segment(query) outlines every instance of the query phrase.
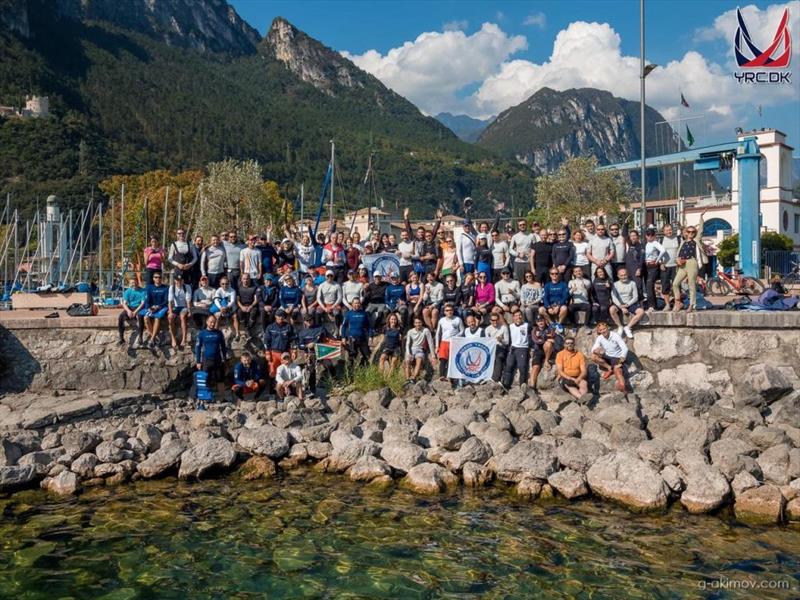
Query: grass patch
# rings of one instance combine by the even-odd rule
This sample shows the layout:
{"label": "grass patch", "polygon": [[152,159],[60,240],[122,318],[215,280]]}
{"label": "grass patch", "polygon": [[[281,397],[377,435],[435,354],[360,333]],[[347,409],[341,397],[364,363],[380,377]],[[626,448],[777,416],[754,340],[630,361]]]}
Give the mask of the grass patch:
{"label": "grass patch", "polygon": [[358,365],[346,364],[342,376],[333,378],[327,374],[323,375],[322,383],[329,389],[339,388],[346,393],[353,392],[365,393],[388,387],[395,396],[402,395],[405,379],[400,364],[389,377],[381,373],[377,365],[373,364],[365,365]]}

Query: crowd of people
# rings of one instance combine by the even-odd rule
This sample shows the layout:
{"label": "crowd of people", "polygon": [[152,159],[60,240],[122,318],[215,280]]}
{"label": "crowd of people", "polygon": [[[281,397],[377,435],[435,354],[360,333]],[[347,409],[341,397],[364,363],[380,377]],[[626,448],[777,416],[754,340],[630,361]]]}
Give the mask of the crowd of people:
{"label": "crowd of people", "polygon": [[[500,231],[499,218],[477,224],[465,217],[459,234],[441,228],[441,211],[431,227],[412,227],[406,209],[400,234],[372,232],[363,241],[358,232],[303,232],[293,228],[248,235],[242,244],[234,230],[188,240],[183,228],[165,249],[154,236],[143,253],[143,280],[133,275],[123,294],[119,325],[120,344],[125,344],[125,326],[135,325],[139,345],[156,349],[165,330],[175,351],[194,350],[198,370],[206,371],[218,386],[226,385],[238,397],[270,391],[282,397],[315,390],[317,367],[333,369],[327,360],[317,365],[314,344],[333,342],[341,344],[348,359],[365,365],[374,354],[379,368],[388,375],[401,367],[409,383],[426,376],[429,367],[446,379],[450,341],[455,337],[491,337],[497,341],[493,378],[507,388],[515,382],[535,389],[540,371],[555,369],[563,389],[577,397],[588,393],[586,357],[576,349],[575,337],[580,327],[598,334],[589,357],[606,378],[615,377],[618,389],[625,389],[624,366],[628,351],[626,343],[647,311],[696,309],[696,277],[708,261],[699,236],[703,223],[678,230],[671,225],[645,228],[643,240],[624,217],[619,223],[588,219],[573,228],[565,218],[554,229],[520,219]],[[254,355],[243,351],[230,379],[225,370],[231,343],[219,330],[222,323],[231,325],[231,338],[260,342],[267,371],[263,373]],[[369,271],[369,254],[393,254],[395,268]],[[681,283],[686,282],[686,303]]]}

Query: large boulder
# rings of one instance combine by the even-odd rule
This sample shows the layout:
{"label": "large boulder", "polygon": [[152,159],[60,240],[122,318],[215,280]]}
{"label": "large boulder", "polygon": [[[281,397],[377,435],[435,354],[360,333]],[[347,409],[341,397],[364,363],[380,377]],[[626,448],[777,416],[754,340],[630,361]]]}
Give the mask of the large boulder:
{"label": "large boulder", "polygon": [[51,493],[62,496],[74,495],[80,488],[78,477],[75,473],[67,470],[62,472],[54,477],[46,477],[41,483],[41,487]]}
{"label": "large boulder", "polygon": [[691,335],[676,329],[661,329],[656,332],[644,330],[638,331],[632,346],[638,357],[651,359],[658,362],[665,361],[678,357],[687,356],[698,350],[698,346]]}
{"label": "large boulder", "polygon": [[800,422],[800,390],[797,390],[769,405],[769,413],[766,418],[767,422],[774,425],[782,425],[797,426]]}
{"label": "large boulder", "polygon": [[731,486],[735,497],[737,497],[744,492],[750,489],[758,487],[760,484],[758,480],[750,473],[746,471],[741,471],[732,479]]}
{"label": "large boulder", "polygon": [[486,444],[491,448],[493,455],[503,454],[514,445],[514,439],[510,432],[506,429],[499,428],[495,425],[479,422],[472,422],[468,428],[470,433]]}
{"label": "large boulder", "polygon": [[771,402],[792,391],[792,383],[788,378],[784,372],[777,368],[763,363],[759,363],[751,366],[746,369],[741,378],[741,385],[756,392],[762,396],[767,403]]}
{"label": "large boulder", "polygon": [[711,371],[711,367],[704,363],[685,363],[673,368],[662,369],[657,375],[659,387],[670,390],[679,395],[685,390],[701,389],[708,390],[713,390],[721,397],[733,396],[733,388],[730,375],[727,370],[723,369],[716,371]]}
{"label": "large boulder", "polygon": [[55,449],[34,451],[24,455],[16,462],[20,466],[33,466],[38,475],[46,475],[64,451],[60,448]]}
{"label": "large boulder", "polygon": [[359,394],[354,397],[352,401],[354,408],[360,412],[370,409],[387,408],[392,399],[392,394],[389,388],[384,387],[380,389],[370,391],[364,394]]}
{"label": "large boulder", "polygon": [[681,495],[681,504],[691,513],[705,513],[715,510],[724,504],[729,498],[731,489],[728,481],[717,468],[710,465],[706,462],[705,456],[698,451],[692,450],[686,450],[678,453],[677,458],[686,488]]}
{"label": "large boulder", "polygon": [[384,443],[401,442],[405,442],[412,443],[416,442],[418,429],[415,423],[405,422],[388,422],[382,432],[382,439]]}
{"label": "large boulder", "polygon": [[492,471],[489,467],[471,462],[467,462],[462,467],[462,476],[465,486],[473,488],[483,487],[491,481],[492,475]]}
{"label": "large boulder", "polygon": [[237,443],[245,450],[254,454],[265,456],[272,459],[278,459],[288,453],[290,446],[290,437],[288,432],[271,425],[263,425],[263,426],[251,429],[247,428],[242,428],[239,432],[237,439]]}
{"label": "large boulder", "polygon": [[137,465],[137,471],[145,478],[153,478],[162,474],[178,464],[182,455],[186,448],[184,443],[179,440],[174,440],[167,444],[163,445],[155,452],[142,462]]}
{"label": "large boulder", "polygon": [[248,460],[244,462],[237,472],[238,476],[245,481],[249,481],[259,479],[268,479],[273,477],[277,474],[277,469],[273,461],[263,456],[251,456]]}
{"label": "large boulder", "polygon": [[735,500],[734,509],[736,517],[739,521],[755,524],[774,524],[782,522],[785,503],[785,499],[777,485],[765,485],[749,489],[737,495]]}
{"label": "large boulder", "polygon": [[352,466],[362,457],[379,455],[380,450],[380,446],[374,442],[367,440],[362,440],[351,434],[337,430],[331,436],[332,449],[328,457],[324,459],[320,467],[327,471],[334,472],[343,472]]}
{"label": "large boulder", "polygon": [[382,460],[370,455],[362,457],[353,465],[347,470],[346,474],[352,481],[369,482],[379,477],[386,476],[391,474],[391,469],[387,463]]}
{"label": "large boulder", "polygon": [[592,492],[602,497],[617,501],[629,507],[640,510],[663,509],[667,504],[669,490],[658,471],[633,453],[625,451],[603,455],[589,469],[586,474],[587,481]]}
{"label": "large boulder", "polygon": [[719,424],[715,421],[700,417],[693,416],[687,412],[681,412],[674,415],[673,420],[675,424],[660,435],[653,434],[654,439],[660,439],[665,443],[671,446],[676,450],[690,449],[701,450],[714,441],[718,439],[721,431]]}
{"label": "large boulder", "polygon": [[614,404],[603,408],[592,413],[590,417],[594,420],[607,426],[609,429],[618,424],[627,424],[632,425],[639,429],[642,428],[641,416],[637,405],[633,404]]}
{"label": "large boulder", "polygon": [[426,447],[440,447],[447,450],[458,450],[462,442],[468,438],[469,434],[465,426],[459,423],[453,421],[446,416],[442,415],[431,418],[423,424],[418,433],[418,439],[421,444]]}
{"label": "large boulder", "polygon": [[117,463],[126,460],[132,459],[134,455],[132,451],[126,448],[125,440],[118,438],[112,440],[101,442],[95,449],[95,453],[100,461],[106,463]]}
{"label": "large boulder", "polygon": [[0,439],[0,466],[14,466],[23,454],[22,448],[17,444],[7,439]]}
{"label": "large boulder", "polygon": [[70,469],[79,476],[84,479],[89,479],[93,477],[95,468],[100,462],[95,454],[91,453],[82,454],[72,462]]}
{"label": "large boulder", "polygon": [[421,446],[406,442],[393,442],[395,443],[384,444],[381,450],[381,458],[394,469],[402,473],[407,473],[411,468],[425,460],[426,456],[425,450]]}
{"label": "large boulder", "polygon": [[142,441],[146,448],[148,453],[155,452],[160,447],[162,436],[162,432],[155,425],[143,423],[137,428],[136,434],[136,438]]}
{"label": "large boulder", "polygon": [[791,457],[790,453],[791,447],[787,444],[780,444],[764,450],[758,457],[757,460],[763,474],[764,481],[780,485],[788,484],[792,479],[790,470],[791,462]]}
{"label": "large boulder", "polygon": [[215,470],[228,469],[232,466],[236,459],[237,454],[232,443],[224,438],[212,438],[187,450],[181,455],[180,462],[179,477],[183,479],[188,478],[199,478],[207,472]]}
{"label": "large boulder", "polygon": [[402,484],[414,492],[421,494],[437,494],[443,492],[449,487],[455,486],[458,482],[458,478],[440,465],[433,463],[423,463],[412,467],[402,481]]}
{"label": "large boulder", "polygon": [[589,492],[584,474],[570,469],[566,469],[552,474],[547,479],[548,483],[557,491],[567,499],[572,499],[587,495]]}
{"label": "large boulder", "polygon": [[580,438],[568,438],[563,440],[562,444],[556,450],[559,462],[566,468],[582,473],[586,473],[593,464],[601,457],[610,451],[601,443],[593,440]]}
{"label": "large boulder", "polygon": [[649,462],[657,469],[661,469],[665,466],[673,464],[675,459],[675,452],[672,447],[666,444],[662,440],[654,439],[642,441],[636,448],[636,451],[641,458]]}
{"label": "large boulder", "polygon": [[85,453],[93,451],[101,441],[100,436],[93,432],[77,431],[72,431],[62,435],[61,440],[61,444],[67,456],[73,459]]}
{"label": "large boulder", "polygon": [[0,466],[0,492],[12,491],[17,488],[25,486],[35,479],[37,474],[34,465],[28,465],[26,466]]}
{"label": "large boulder", "polygon": [[462,443],[461,448],[455,452],[448,452],[442,455],[438,462],[454,472],[460,471],[464,465],[469,462],[483,464],[489,459],[492,454],[491,448],[477,437],[473,436]]}
{"label": "large boulder", "polygon": [[504,481],[517,482],[526,477],[541,479],[545,479],[557,469],[558,461],[555,448],[551,445],[534,441],[520,441],[505,453],[497,457],[494,468],[498,478]]}
{"label": "large boulder", "polygon": [[708,449],[712,463],[730,482],[740,472],[745,471],[757,476],[761,477],[761,470],[754,457],[757,453],[756,447],[743,439],[733,438],[725,438],[713,442]]}

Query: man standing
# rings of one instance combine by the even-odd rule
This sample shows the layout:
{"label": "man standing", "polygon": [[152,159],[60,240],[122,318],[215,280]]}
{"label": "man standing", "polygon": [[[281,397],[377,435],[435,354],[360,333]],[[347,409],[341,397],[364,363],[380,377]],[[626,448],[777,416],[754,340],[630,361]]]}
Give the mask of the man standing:
{"label": "man standing", "polygon": [[198,371],[202,370],[208,373],[208,387],[213,386],[216,382],[218,389],[218,395],[222,395],[224,391],[225,380],[224,371],[224,362],[227,357],[227,348],[223,334],[217,328],[217,318],[211,314],[206,321],[206,328],[200,331],[197,336],[195,350],[196,367]]}
{"label": "man standing", "polygon": [[263,343],[265,350],[264,356],[269,370],[270,377],[274,378],[278,367],[281,363],[281,354],[288,352],[295,337],[294,331],[292,327],[286,320],[286,316],[284,311],[280,309],[275,312],[275,321],[265,329],[263,335]]}
{"label": "man standing", "polygon": [[257,293],[259,309],[259,313],[261,316],[262,328],[266,328],[273,320],[273,314],[279,303],[279,291],[275,276],[271,274],[265,274],[264,279],[264,284],[258,288]]}
{"label": "man standing", "polygon": [[329,269],[325,273],[325,281],[318,286],[317,293],[318,312],[323,316],[327,316],[338,326],[340,320],[343,297],[342,288],[340,284],[335,281],[335,274],[333,270]]}
{"label": "man standing", "polygon": [[512,315],[513,323],[509,326],[510,346],[502,379],[502,385],[507,391],[513,383],[515,373],[519,371],[519,381],[524,390],[527,386],[529,361],[530,333],[530,325],[523,320],[523,315],[520,310],[516,310]]}
{"label": "man standing", "polygon": [[383,323],[383,319],[388,312],[388,309],[385,303],[385,291],[388,286],[388,282],[383,281],[380,273],[376,272],[373,275],[373,281],[364,288],[364,302],[366,306],[366,311],[370,320],[370,327],[374,332]]}
{"label": "man standing", "polygon": [[201,259],[201,271],[202,275],[208,277],[210,286],[214,288],[218,287],[220,278],[224,275],[227,269],[226,253],[221,243],[218,235],[212,235],[210,244],[203,252]]}
{"label": "man standing", "polygon": [[351,306],[344,316],[340,334],[342,339],[346,341],[350,361],[354,362],[357,356],[360,355],[360,361],[362,365],[368,364],[370,359],[369,338],[370,331],[368,317],[366,313],[361,306],[361,301],[360,297],[354,297],[351,301]]}
{"label": "man standing", "polygon": [[556,359],[557,376],[559,383],[563,389],[577,400],[585,403],[592,398],[586,396],[588,393],[588,374],[586,360],[583,354],[575,348],[575,339],[569,336],[564,343],[564,349],[557,354]]}
{"label": "man standing", "polygon": [[[611,263],[614,257],[614,244],[611,238],[606,235],[606,227],[602,222],[596,226],[595,233],[591,238],[587,237],[589,244],[589,249],[586,256],[593,265],[604,269],[608,275],[610,280],[613,276],[611,269]],[[592,279],[594,279],[595,267],[592,270]]]}
{"label": "man standing", "polygon": [[450,341],[461,334],[464,328],[462,320],[457,316],[455,316],[455,309],[453,305],[448,303],[444,305],[444,317],[439,320],[436,331],[435,340],[439,362],[439,376],[442,381],[446,381],[449,359]]}
{"label": "man standing", "polygon": [[181,228],[176,231],[177,239],[170,245],[168,257],[168,261],[173,267],[176,274],[181,274],[185,284],[192,286],[197,285],[197,280],[193,280],[194,268],[199,258],[196,248],[186,240],[186,233],[185,229]]}
{"label": "man standing", "polygon": [[463,230],[457,241],[456,249],[460,267],[462,268],[464,273],[471,273],[475,270],[476,254],[476,235],[471,222],[468,218],[463,220]]}
{"label": "man standing", "polygon": [[600,321],[597,326],[597,337],[591,349],[592,360],[602,372],[602,380],[608,380],[612,375],[616,377],[616,390],[623,392],[627,391],[624,377],[623,366],[627,358],[628,350],[627,346],[620,335],[610,331],[608,324]]}
{"label": "man standing", "polygon": [[241,281],[239,287],[239,291],[235,298],[238,305],[239,320],[246,333],[257,323],[259,315],[258,296],[258,287],[254,282],[249,272],[246,270],[241,273]]}
{"label": "man standing", "polygon": [[625,265],[625,257],[627,250],[627,245],[626,236],[621,233],[620,225],[615,223],[609,226],[609,232],[613,247],[613,255],[611,259],[611,267],[612,277],[616,278],[618,270]]}
{"label": "man standing", "polygon": [[662,263],[665,253],[665,249],[657,239],[657,229],[652,225],[647,228],[645,235],[646,241],[644,250],[645,270],[646,268],[645,283],[646,296],[645,303],[649,311],[653,311],[657,308],[655,288],[656,279],[660,276]]}
{"label": "man standing", "polygon": [[238,287],[240,276],[241,253],[245,246],[237,241],[237,233],[232,229],[228,235],[228,240],[223,242],[223,246],[226,256],[227,271],[230,284],[235,291],[238,291]]}
{"label": "man standing", "polygon": [[495,312],[490,315],[490,325],[485,328],[484,333],[487,338],[493,338],[497,341],[493,373],[492,377],[493,381],[499,382],[501,378],[504,365],[506,361],[510,339],[509,329],[503,317],[499,314]]}
{"label": "man standing", "polygon": [[188,321],[191,308],[191,287],[183,282],[182,274],[179,272],[174,274],[174,281],[169,290],[168,297],[168,325],[172,348],[179,348],[175,334],[175,321],[179,319],[181,330],[181,346],[185,345],[188,349]]}
{"label": "man standing", "polygon": [[396,252],[399,258],[400,277],[401,281],[408,281],[408,277],[412,271],[415,258],[419,258],[415,254],[416,243],[411,239],[409,232],[405,229],[400,232],[401,239]]}
{"label": "man standing", "polygon": [[242,275],[247,274],[252,282],[260,282],[263,274],[262,270],[263,268],[261,251],[256,247],[257,239],[256,235],[250,235],[247,242],[247,247],[240,252],[240,257],[239,268]]}
{"label": "man standing", "polygon": [[517,224],[517,231],[511,238],[509,246],[509,253],[514,258],[513,263],[514,279],[522,285],[524,282],[524,275],[530,265],[530,256],[532,245],[540,239],[527,231],[527,221],[520,219]]}

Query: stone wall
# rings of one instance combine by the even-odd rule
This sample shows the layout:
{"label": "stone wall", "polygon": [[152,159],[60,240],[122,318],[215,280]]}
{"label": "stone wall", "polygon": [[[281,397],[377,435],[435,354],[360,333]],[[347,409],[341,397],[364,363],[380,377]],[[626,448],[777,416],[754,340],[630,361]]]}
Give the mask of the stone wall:
{"label": "stone wall", "polygon": [[192,369],[194,363],[191,351],[175,351],[166,346],[155,350],[118,345],[117,331],[108,328],[86,329],[12,329],[0,326],[0,392],[71,390],[138,390],[155,393],[185,390],[190,386]]}

